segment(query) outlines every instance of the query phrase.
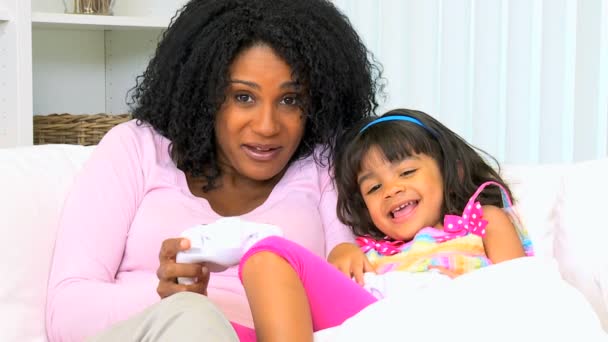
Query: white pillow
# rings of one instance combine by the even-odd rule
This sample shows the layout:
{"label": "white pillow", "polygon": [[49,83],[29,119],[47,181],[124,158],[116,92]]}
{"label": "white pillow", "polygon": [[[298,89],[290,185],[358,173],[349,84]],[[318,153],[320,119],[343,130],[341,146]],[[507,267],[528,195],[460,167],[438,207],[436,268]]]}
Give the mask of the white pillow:
{"label": "white pillow", "polygon": [[46,341],[45,326],[45,306],[47,282],[59,215],[66,194],[76,173],[92,151],[92,147],[65,145],[44,145],[31,147],[0,149],[0,217],[2,221],[1,230],[3,245],[0,251],[0,273],[4,277],[0,283],[0,341],[6,342],[19,341]]}
{"label": "white pillow", "polygon": [[563,171],[567,167],[561,164],[550,164],[516,165],[503,165],[501,175],[510,186],[515,198],[517,211],[520,215],[523,223],[529,233],[536,256],[553,257],[555,226],[555,209]]}
{"label": "white pillow", "polygon": [[608,336],[602,329],[596,315],[581,293],[561,279],[555,260],[551,258],[531,257],[511,260],[468,273],[451,281],[437,283],[433,286],[388,297],[368,306],[339,326],[315,334],[315,342],[385,341],[398,340],[434,342],[455,341],[481,342],[490,341],[569,341],[608,342]]}
{"label": "white pillow", "polygon": [[584,162],[573,164],[565,174],[557,213],[559,217],[556,233],[555,248],[555,255],[559,262],[561,271],[565,279],[579,289],[589,300],[601,319],[604,329],[608,332],[608,224],[607,220],[608,206],[608,158]]}

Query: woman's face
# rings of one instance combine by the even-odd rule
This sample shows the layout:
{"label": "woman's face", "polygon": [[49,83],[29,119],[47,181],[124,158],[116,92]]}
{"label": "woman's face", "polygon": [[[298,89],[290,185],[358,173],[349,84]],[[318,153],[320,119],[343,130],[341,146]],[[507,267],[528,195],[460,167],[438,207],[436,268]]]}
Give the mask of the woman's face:
{"label": "woman's face", "polygon": [[298,147],[304,133],[305,119],[300,104],[303,91],[300,85],[293,80],[291,67],[267,45],[256,45],[238,54],[229,70],[229,82],[225,99],[216,117],[215,128],[218,150],[218,158],[222,172],[257,181],[269,180],[282,172]]}

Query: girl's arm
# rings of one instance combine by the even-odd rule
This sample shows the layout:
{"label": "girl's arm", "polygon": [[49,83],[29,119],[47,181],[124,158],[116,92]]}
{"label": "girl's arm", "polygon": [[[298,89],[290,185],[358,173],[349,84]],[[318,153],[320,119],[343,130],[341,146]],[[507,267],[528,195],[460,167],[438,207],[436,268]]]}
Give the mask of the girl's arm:
{"label": "girl's arm", "polygon": [[514,226],[506,213],[502,209],[495,206],[487,205],[483,207],[483,218],[488,221],[486,232],[483,242],[486,254],[493,264],[525,256],[525,252],[518,234]]}

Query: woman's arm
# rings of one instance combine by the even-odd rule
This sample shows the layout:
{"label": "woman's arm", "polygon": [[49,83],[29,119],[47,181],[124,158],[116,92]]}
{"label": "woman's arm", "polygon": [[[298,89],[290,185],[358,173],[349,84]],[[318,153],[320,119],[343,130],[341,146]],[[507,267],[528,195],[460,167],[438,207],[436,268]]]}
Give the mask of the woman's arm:
{"label": "woman's arm", "polygon": [[320,208],[321,216],[323,221],[325,234],[327,260],[349,278],[353,276],[359,284],[363,285],[363,273],[368,272],[373,272],[373,268],[364,254],[355,243],[354,236],[350,228],[341,223],[337,217],[337,193],[326,169],[320,168],[322,194]]}
{"label": "woman's arm", "polygon": [[[133,271],[116,280],[117,270],[122,261],[130,226],[144,192],[144,180],[141,162],[141,147],[132,124],[117,126],[109,132],[96,148],[78,176],[64,205],[58,231],[48,288],[46,320],[49,341],[80,341],[115,322],[127,318],[159,298],[155,290],[157,282],[154,273]],[[149,246],[156,249],[160,246]]]}
{"label": "woman's arm", "polygon": [[320,179],[320,184],[321,194],[319,206],[319,210],[324,228],[325,236],[325,251],[326,257],[338,245],[342,243],[355,243],[354,235],[350,229],[339,221],[337,214],[337,194],[327,168],[318,166],[318,170]]}
{"label": "woman's arm", "polygon": [[483,218],[488,221],[486,232],[483,242],[486,254],[493,263],[497,263],[520,257],[525,256],[525,252],[518,234],[514,226],[506,213],[500,208],[493,206],[487,205],[483,207]]}

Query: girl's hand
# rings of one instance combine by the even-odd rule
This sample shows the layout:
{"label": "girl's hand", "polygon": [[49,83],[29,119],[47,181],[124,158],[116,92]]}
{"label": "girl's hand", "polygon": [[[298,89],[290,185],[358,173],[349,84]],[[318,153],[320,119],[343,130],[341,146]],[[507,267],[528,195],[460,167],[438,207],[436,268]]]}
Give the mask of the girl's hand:
{"label": "girl's hand", "polygon": [[362,286],[364,285],[363,274],[366,272],[375,272],[373,267],[365,255],[357,245],[350,243],[343,243],[336,246],[330,253],[328,257],[328,262],[335,266],[344,274],[350,278],[354,277],[358,284]]}
{"label": "girl's hand", "polygon": [[[190,264],[176,263],[176,256],[179,251],[183,251],[190,248],[190,243],[188,239],[180,238],[176,238],[163,241],[159,257],[160,264],[157,270],[157,276],[160,280],[157,288],[157,292],[162,299],[178,292],[190,291],[205,295],[207,295],[207,288],[209,280],[209,271],[207,267],[204,263],[198,264]],[[177,277],[188,277],[196,279],[195,283],[188,285],[178,284]]]}

